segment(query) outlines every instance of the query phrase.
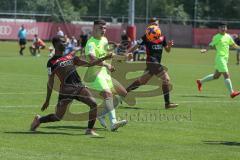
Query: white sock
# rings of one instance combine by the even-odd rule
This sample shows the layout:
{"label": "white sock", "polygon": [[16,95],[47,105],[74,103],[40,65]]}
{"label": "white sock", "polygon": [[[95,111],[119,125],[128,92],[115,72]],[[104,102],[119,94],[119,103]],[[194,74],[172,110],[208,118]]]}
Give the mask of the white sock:
{"label": "white sock", "polygon": [[115,108],[119,105],[120,99],[119,101],[119,97],[115,96],[113,100],[113,106],[114,108],[110,107],[112,105],[111,100],[112,102],[112,98],[108,99],[110,98],[105,99],[103,105],[104,108],[101,113],[98,114],[99,117],[103,117],[104,118],[106,114]]}
{"label": "white sock", "polygon": [[224,80],[225,84],[227,88],[230,93],[230,95],[233,91],[232,83],[231,82],[230,78],[228,78]]}
{"label": "white sock", "polygon": [[208,75],[201,79],[200,81],[202,84],[209,81],[213,80],[214,78],[213,79],[214,75],[213,74],[209,74],[211,75]]}
{"label": "white sock", "polygon": [[109,118],[111,125],[115,124],[117,122],[116,117],[116,113],[114,108],[113,110],[109,111]]}

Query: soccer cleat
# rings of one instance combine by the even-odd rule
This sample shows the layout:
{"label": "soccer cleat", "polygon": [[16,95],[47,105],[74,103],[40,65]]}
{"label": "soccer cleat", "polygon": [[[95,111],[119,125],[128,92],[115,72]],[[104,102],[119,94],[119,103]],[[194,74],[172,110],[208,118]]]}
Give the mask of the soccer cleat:
{"label": "soccer cleat", "polygon": [[166,104],[165,105],[165,109],[175,108],[179,105],[178,104],[172,103],[168,103]]}
{"label": "soccer cleat", "polygon": [[202,84],[200,80],[197,80],[196,82],[198,87],[198,91],[202,91]]}
{"label": "soccer cleat", "polygon": [[240,92],[238,91],[233,91],[230,95],[231,98],[233,98],[239,95],[240,95]]}
{"label": "soccer cleat", "polygon": [[40,115],[36,115],[34,118],[30,128],[30,131],[36,131],[37,127],[39,127],[40,123],[39,118],[40,120]]}
{"label": "soccer cleat", "polygon": [[99,136],[99,134],[98,134],[93,130],[95,129],[88,129],[90,128],[86,129],[85,134],[86,135],[95,136]]}
{"label": "soccer cleat", "polygon": [[128,121],[126,120],[120,120],[122,121],[118,121],[111,126],[111,130],[112,132],[116,131],[119,127],[122,127],[128,123]]}
{"label": "soccer cleat", "polygon": [[98,117],[98,119],[102,127],[107,128],[107,123],[106,125],[105,117],[103,115],[102,117]]}

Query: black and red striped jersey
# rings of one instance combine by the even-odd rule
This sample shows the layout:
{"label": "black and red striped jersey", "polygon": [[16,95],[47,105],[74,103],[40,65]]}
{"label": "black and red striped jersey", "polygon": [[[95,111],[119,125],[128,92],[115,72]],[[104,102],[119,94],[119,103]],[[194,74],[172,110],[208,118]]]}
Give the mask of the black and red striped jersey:
{"label": "black and red striped jersey", "polygon": [[49,75],[56,74],[62,83],[72,84],[76,84],[81,83],[81,79],[77,72],[75,64],[79,61],[79,57],[75,56],[75,55],[71,53],[61,57],[54,56],[50,59],[49,60],[47,64],[48,72]]}
{"label": "black and red striped jersey", "polygon": [[146,61],[149,62],[154,62],[161,63],[162,54],[163,50],[163,48],[167,46],[166,37],[164,36],[162,36],[158,39],[154,41],[148,41],[146,37],[146,35],[142,36],[138,41],[137,39],[137,44],[140,45],[145,45],[146,49],[147,58]]}

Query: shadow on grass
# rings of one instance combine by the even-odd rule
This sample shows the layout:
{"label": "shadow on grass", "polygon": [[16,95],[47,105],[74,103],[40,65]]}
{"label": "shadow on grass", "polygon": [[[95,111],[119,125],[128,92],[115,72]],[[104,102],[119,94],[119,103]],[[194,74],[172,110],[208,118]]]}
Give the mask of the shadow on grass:
{"label": "shadow on grass", "polygon": [[184,97],[197,98],[221,98],[222,100],[223,96],[219,96],[209,95],[182,95],[179,97]]}
{"label": "shadow on grass", "polygon": [[[45,126],[40,128],[44,128],[50,129],[65,130],[71,130],[69,129],[76,130],[83,130],[87,129],[87,127],[77,126]],[[96,128],[94,129],[101,130],[106,130],[103,128]]]}
{"label": "shadow on grass", "polygon": [[36,132],[28,131],[15,131],[13,132],[4,132],[2,133],[9,134],[18,134],[18,135],[22,134],[33,135],[37,135],[35,134],[40,135],[60,135],[75,136],[83,136],[91,138],[100,139],[102,139],[106,137],[99,135],[101,136],[97,136],[85,135],[84,133],[80,134],[82,133],[78,134],[74,134],[62,132],[51,132],[35,131]]}
{"label": "shadow on grass", "polygon": [[204,144],[215,145],[219,145],[234,146],[239,146],[240,148],[240,142],[236,142],[226,141],[203,141]]}
{"label": "shadow on grass", "polygon": [[137,107],[133,107],[129,106],[131,107],[127,106],[122,106],[117,109],[125,109],[138,110],[145,109],[143,108]]}
{"label": "shadow on grass", "polygon": [[40,134],[45,135],[43,134],[48,135],[55,135],[53,134],[58,135],[69,135],[74,136],[85,135],[83,134],[74,134],[62,132],[52,132],[38,131],[33,132],[31,131],[11,131],[7,132],[3,132],[6,134],[26,134],[33,135]]}

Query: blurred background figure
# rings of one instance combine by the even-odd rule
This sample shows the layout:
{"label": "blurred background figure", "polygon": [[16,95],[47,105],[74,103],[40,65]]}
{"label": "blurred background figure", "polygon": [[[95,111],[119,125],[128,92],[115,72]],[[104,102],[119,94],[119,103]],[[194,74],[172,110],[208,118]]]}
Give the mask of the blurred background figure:
{"label": "blurred background figure", "polygon": [[25,25],[21,25],[21,26],[18,32],[18,40],[20,48],[19,54],[22,56],[23,55],[23,51],[25,48],[26,42],[27,32],[24,26]]}
{"label": "blurred background figure", "polygon": [[126,31],[127,30],[123,30],[121,35],[121,39],[120,46],[118,48],[117,53],[120,54],[125,53],[127,50],[128,49],[131,47],[131,39],[128,35]]}
{"label": "blurred background figure", "polygon": [[[240,61],[240,49],[236,49],[236,60],[237,60],[236,64],[239,65]],[[236,37],[234,39],[235,43],[240,46],[240,33],[238,33]]]}
{"label": "blurred background figure", "polygon": [[49,52],[49,57],[53,57],[55,53],[55,50],[53,46],[51,46],[48,48]]}
{"label": "blurred background figure", "polygon": [[64,32],[62,31],[61,27],[58,27],[57,35],[62,36],[64,36]]}
{"label": "blurred background figure", "polygon": [[87,43],[88,37],[89,37],[87,33],[82,30],[78,41],[78,46],[81,47],[81,51],[80,54],[83,55],[84,55],[86,43]]}
{"label": "blurred background figure", "polygon": [[145,47],[144,45],[139,45],[139,46],[133,53],[133,61],[144,61],[145,60],[145,56],[146,52]]}
{"label": "blurred background figure", "polygon": [[[66,39],[67,44],[66,42],[66,48],[64,52],[64,55],[68,54],[74,50],[78,50],[80,48],[78,47],[77,46],[77,41],[75,37],[76,36],[72,36],[69,40],[69,38]],[[66,34],[65,37],[67,37]]]}
{"label": "blurred background figure", "polygon": [[40,49],[45,49],[46,45],[43,40],[40,39],[36,33],[34,36],[33,43],[29,48],[29,50],[32,56],[40,56]]}

